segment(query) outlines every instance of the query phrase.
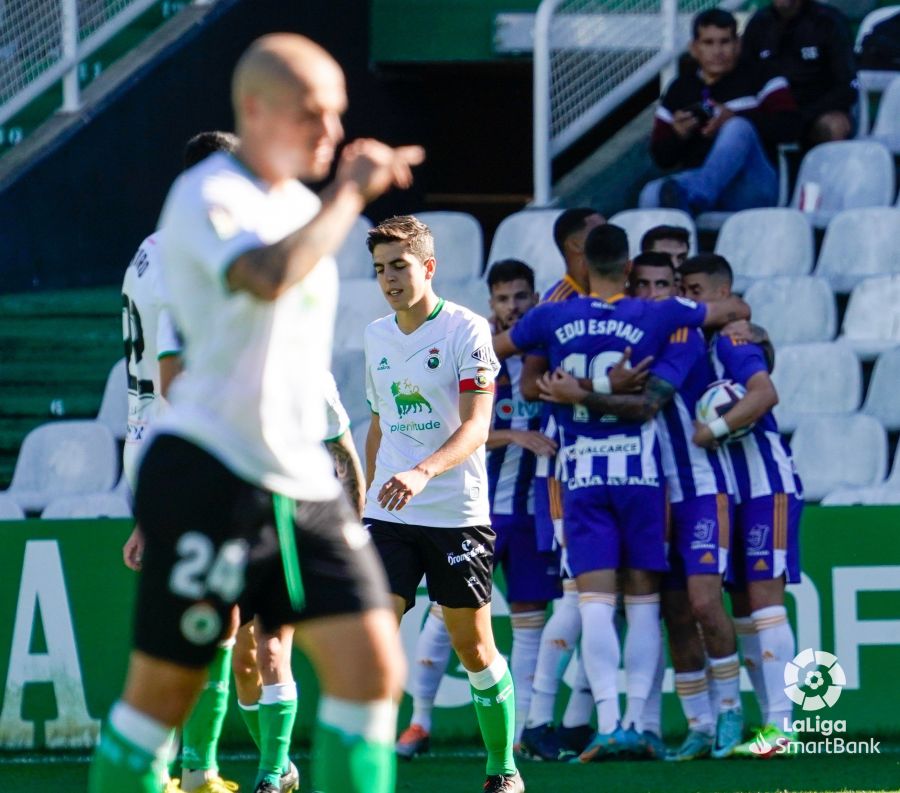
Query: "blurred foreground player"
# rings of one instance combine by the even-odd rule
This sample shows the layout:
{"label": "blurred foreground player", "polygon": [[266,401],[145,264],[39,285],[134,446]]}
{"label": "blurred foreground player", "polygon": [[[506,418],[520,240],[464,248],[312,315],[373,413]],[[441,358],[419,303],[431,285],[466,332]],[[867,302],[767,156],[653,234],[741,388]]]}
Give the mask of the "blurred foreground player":
{"label": "blurred foreground player", "polygon": [[424,574],[430,598],[439,604],[455,651],[468,675],[475,709],[487,754],[485,792],[519,793],[525,789],[513,757],[515,698],[511,674],[494,641],[490,610],[495,535],[490,524],[484,445],[490,430],[495,379],[498,369],[487,321],[467,309],[439,298],[432,289],[436,265],[433,236],[427,226],[412,216],[393,217],[369,231],[367,243],[372,256],[378,285],[394,312],[370,324],[365,332],[367,398],[373,414],[366,442],[367,496],[364,519],[384,564],[398,621],[414,605],[418,584]]}
{"label": "blurred foreground player", "polygon": [[139,473],[135,512],[147,538],[136,608],[135,641],[123,698],[114,705],[91,767],[90,793],[156,793],[173,728],[182,723],[203,681],[234,602],[248,603],[268,629],[296,621],[298,640],[316,668],[322,691],[313,756],[314,785],[322,791],[391,791],[394,785],[393,737],[403,660],[377,554],[343,498],[321,440],[325,433],[324,373],[328,366],[338,280],[333,254],[366,203],[392,187],[411,183],[410,166],[424,158],[419,148],[392,149],[372,140],[355,141],[343,151],[334,181],[318,199],[294,179],[320,180],[328,174],[342,131],[346,94],[342,70],[325,51],[300,35],[276,34],[257,40],[240,59],[233,78],[233,101],[241,143],[236,156],[216,154],[178,179],[170,192],[161,219],[165,243],[162,260],[175,323],[184,336],[186,369],[173,386],[171,408],[146,452]]}

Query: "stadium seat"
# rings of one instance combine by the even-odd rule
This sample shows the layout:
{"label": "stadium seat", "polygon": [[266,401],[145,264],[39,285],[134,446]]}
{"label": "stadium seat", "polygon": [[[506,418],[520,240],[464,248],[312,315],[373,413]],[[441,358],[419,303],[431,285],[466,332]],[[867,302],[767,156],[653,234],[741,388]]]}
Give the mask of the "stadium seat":
{"label": "stadium seat", "polygon": [[827,494],[821,503],[826,506],[861,505],[887,505],[900,504],[900,447],[895,454],[894,461],[890,475],[884,482],[872,486],[839,488]]}
{"label": "stadium seat", "polygon": [[391,310],[376,280],[356,278],[341,281],[334,341],[334,350],[363,350],[363,331],[369,323],[391,312]]}
{"label": "stadium seat", "polygon": [[877,485],[884,479],[887,457],[887,435],[882,425],[870,415],[839,415],[807,416],[800,421],[791,441],[793,456],[808,500],[819,501],[828,493],[842,487],[860,487]]}
{"label": "stadium seat", "polygon": [[542,293],[565,274],[565,266],[562,256],[556,246],[553,237],[553,225],[562,211],[558,209],[535,209],[520,211],[506,217],[499,225],[495,233],[487,261],[488,265],[497,260],[509,258],[521,259],[534,269],[536,281],[536,289]]}
{"label": "stadium seat", "polygon": [[335,256],[338,267],[340,279],[374,278],[374,273],[371,256],[366,246],[366,238],[368,230],[373,227],[371,221],[361,214],[354,223],[344,243]]}
{"label": "stadium seat", "polygon": [[893,154],[900,154],[900,74],[892,80],[882,95],[878,107],[876,118],[869,139],[875,140],[882,143],[890,149]]}
{"label": "stadium seat", "polygon": [[364,467],[366,458],[365,453],[365,445],[371,422],[371,417],[352,426],[351,431],[353,441]]}
{"label": "stadium seat", "polygon": [[4,494],[0,494],[0,521],[24,520],[26,516],[24,511],[14,499]]}
{"label": "stadium seat", "polygon": [[864,403],[860,412],[876,417],[890,432],[900,431],[900,398],[897,393],[900,388],[900,345],[881,353],[876,361]]}
{"label": "stadium seat", "polygon": [[694,255],[697,251],[697,237],[695,224],[690,215],[678,209],[664,208],[656,209],[634,209],[622,211],[612,216],[608,221],[623,228],[627,232],[629,243],[629,250],[632,257],[640,253],[640,243],[643,236],[649,229],[661,225],[678,226],[688,229],[690,233],[689,244],[689,255]]}
{"label": "stadium seat", "polygon": [[861,401],[862,385],[861,365],[850,347],[838,342],[815,343],[788,345],[778,350],[775,368],[771,376],[780,400],[774,411],[781,431],[791,432],[805,416],[823,414],[848,414],[857,410]]}
{"label": "stadium seat", "polygon": [[797,179],[791,205],[799,209],[801,192],[806,184],[818,184],[820,199],[818,209],[808,213],[811,220],[816,227],[825,227],[836,214],[846,209],[866,207],[891,206],[895,195],[895,171],[892,154],[884,144],[875,141],[852,140],[825,143],[815,146],[804,156]]}
{"label": "stadium seat", "polygon": [[861,22],[858,29],[855,41],[855,49],[858,54],[861,51],[862,43],[865,38],[872,30],[876,25],[900,12],[900,5],[891,5],[873,10],[866,15]]}
{"label": "stadium seat", "polygon": [[370,414],[365,388],[365,355],[363,349],[350,349],[335,352],[332,363],[332,372],[336,381],[341,399],[353,425],[362,420],[366,419]]}
{"label": "stadium seat", "polygon": [[[850,345],[863,361],[873,360],[881,353],[900,344],[900,274],[866,279],[853,288],[845,314],[840,339]],[[900,245],[900,237],[897,237],[894,245]],[[898,256],[895,249],[894,258]]]}
{"label": "stadium seat", "polygon": [[836,292],[847,293],[865,277],[900,273],[900,258],[897,254],[897,241],[900,237],[900,209],[890,208],[868,208],[848,210],[840,213],[828,224],[814,275],[828,279]]}
{"label": "stadium seat", "polygon": [[441,297],[465,307],[477,314],[487,318],[490,314],[489,301],[489,290],[485,279],[478,278],[463,282],[450,282],[438,287],[438,291]]}
{"label": "stadium seat", "polygon": [[755,280],[743,295],[752,310],[753,322],[765,328],[775,345],[832,341],[836,331],[836,308],[834,294],[826,280],[809,276],[782,276],[764,280]]}
{"label": "stadium seat", "polygon": [[876,7],[879,0],[829,0],[828,5],[832,6],[838,9],[849,19],[855,21],[862,19]]}
{"label": "stadium seat", "polygon": [[128,399],[127,362],[123,357],[113,366],[108,375],[101,403],[96,420],[109,428],[117,440],[124,440],[126,433],[128,418]]}
{"label": "stadium seat", "polygon": [[798,210],[787,208],[760,208],[741,211],[730,215],[723,225],[716,241],[715,252],[727,259],[733,270],[735,276],[734,289],[742,293],[755,279],[767,279],[773,276],[786,275],[806,275],[812,270],[814,259],[814,234],[808,219]]}
{"label": "stadium seat", "polygon": [[41,514],[41,519],[78,519],[101,518],[128,518],[132,517],[131,507],[124,497],[114,492],[81,495],[65,496],[57,498],[50,502]]}
{"label": "stadium seat", "polygon": [[467,213],[447,211],[417,212],[416,217],[431,228],[435,243],[435,253],[437,264],[435,283],[437,289],[448,280],[457,281],[480,277],[484,261],[484,246],[481,225],[475,217]]}
{"label": "stadium seat", "polygon": [[29,432],[21,446],[9,489],[5,492],[27,512],[40,512],[54,499],[61,496],[109,491],[116,485],[120,465],[118,445],[110,430],[98,421],[62,421],[42,425]]}

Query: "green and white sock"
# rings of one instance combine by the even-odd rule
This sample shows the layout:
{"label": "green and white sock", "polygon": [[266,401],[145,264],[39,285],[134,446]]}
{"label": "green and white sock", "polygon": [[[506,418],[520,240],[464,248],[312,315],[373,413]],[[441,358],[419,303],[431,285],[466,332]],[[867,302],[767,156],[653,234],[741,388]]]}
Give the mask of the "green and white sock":
{"label": "green and white sock", "polygon": [[259,701],[249,704],[243,704],[238,699],[238,706],[240,714],[257,749],[261,749],[261,740],[259,714]]}
{"label": "green and white sock", "polygon": [[95,751],[89,774],[88,793],[158,793],[162,789],[165,770],[174,730],[161,724],[123,702],[119,701],[112,708],[109,718],[102,731],[100,743]]}
{"label": "green and white sock", "polygon": [[360,703],[324,696],[320,702],[314,740],[312,763],[313,789],[328,793],[391,793],[395,790],[396,760],[394,749],[396,730],[397,707],[391,699]]}
{"label": "green and white sock", "polygon": [[290,764],[289,755],[290,742],[297,711],[297,687],[295,682],[263,685],[258,713],[260,740],[260,761],[255,785],[265,780],[277,786],[282,774],[288,770]]}
{"label": "green and white sock", "polygon": [[218,647],[208,670],[208,680],[183,728],[182,735],[182,766],[188,778],[187,771],[207,771],[217,774],[217,747],[228,705],[232,649],[235,642],[231,641]]}
{"label": "green and white sock", "polygon": [[498,654],[495,660],[485,669],[479,672],[468,672],[475,709],[487,754],[486,772],[488,776],[500,774],[509,775],[516,773],[516,767],[513,755],[513,748],[515,725],[515,701],[513,681],[504,658]]}

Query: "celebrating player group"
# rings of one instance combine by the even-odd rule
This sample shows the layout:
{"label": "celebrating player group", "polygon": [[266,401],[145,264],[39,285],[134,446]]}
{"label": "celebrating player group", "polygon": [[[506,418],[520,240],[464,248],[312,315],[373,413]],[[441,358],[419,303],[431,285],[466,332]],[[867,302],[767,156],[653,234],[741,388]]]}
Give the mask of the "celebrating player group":
{"label": "celebrating player group", "polygon": [[[529,263],[511,259],[492,263],[485,280],[490,320],[441,298],[434,288],[435,242],[428,227],[411,215],[387,219],[369,232],[367,246],[388,313],[365,329],[365,389],[372,416],[362,468],[329,370],[338,281],[333,257],[363,207],[386,191],[409,186],[423,150],[357,139],[340,151],[333,181],[317,196],[301,184],[327,177],[342,139],[346,93],[342,71],[329,54],[302,36],[276,33],[254,42],[235,68],[232,85],[237,137],[210,132],[190,142],[186,170],[171,187],[156,233],[143,243],[124,280],[123,313],[129,372],[129,420],[126,468],[135,491],[136,526],[124,549],[125,562],[140,572],[132,654],[124,692],[110,713],[91,768],[90,793],[222,793],[238,787],[220,776],[216,756],[232,666],[242,715],[261,755],[254,793],[282,793],[301,784],[287,752],[298,703],[289,660],[293,640],[311,660],[320,686],[310,787],[325,793],[386,793],[395,789],[395,762],[429,750],[432,705],[452,647],[467,675],[487,757],[484,791],[525,791],[517,758],[585,763],[622,755],[681,761],[747,752],[739,688],[740,655],[753,682],[770,745],[782,737],[792,709],[780,677],[795,648],[784,605],[784,585],[799,578],[797,530],[803,500],[788,448],[772,418],[771,346],[731,287],[731,268],[719,255],[683,256],[681,229],[656,229],[632,262],[626,233],[589,208],[564,211],[553,235],[567,267],[540,301]],[[433,604],[420,636],[411,673],[413,720],[397,739],[397,705],[406,671],[397,624],[413,606],[422,576]],[[665,635],[689,729],[682,745],[668,750],[662,741],[660,709]],[[502,566],[514,632],[509,665],[494,643],[490,613],[494,570]],[[553,724],[560,678],[570,662],[575,681],[560,726]],[[177,728],[182,728],[182,774],[171,780],[168,767]],[[624,657],[627,702],[621,710],[616,675]]]}

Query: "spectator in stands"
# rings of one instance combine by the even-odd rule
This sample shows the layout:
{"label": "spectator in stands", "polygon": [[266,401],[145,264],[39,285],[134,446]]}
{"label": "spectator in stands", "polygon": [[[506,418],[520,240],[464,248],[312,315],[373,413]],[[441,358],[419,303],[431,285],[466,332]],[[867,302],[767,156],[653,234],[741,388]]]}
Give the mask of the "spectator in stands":
{"label": "spectator in stands", "polygon": [[769,7],[758,10],[749,21],[742,40],[742,60],[749,65],[768,65],[788,80],[798,106],[803,126],[803,142],[810,146],[827,141],[848,139],[853,133],[852,113],[857,97],[853,43],[848,20],[836,7],[812,0],[773,0]]}
{"label": "spectator in stands", "polygon": [[653,158],[662,168],[679,167],[686,169],[674,175],[648,183],[641,192],[640,207],[676,207],[695,215],[708,210],[734,211],[777,204],[778,180],[774,164],[777,144],[800,139],[800,117],[786,78],[775,76],[766,65],[737,69],[740,48],[735,17],[722,9],[711,9],[698,14],[693,20],[693,40],[689,49],[698,64],[697,72],[677,77],[667,89],[657,110],[650,146]]}
{"label": "spectator in stands", "polygon": [[641,239],[640,243],[641,253],[659,252],[668,255],[671,259],[672,265],[676,272],[688,257],[690,245],[690,233],[688,229],[683,227],[666,225],[659,225],[648,230]]}

